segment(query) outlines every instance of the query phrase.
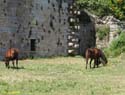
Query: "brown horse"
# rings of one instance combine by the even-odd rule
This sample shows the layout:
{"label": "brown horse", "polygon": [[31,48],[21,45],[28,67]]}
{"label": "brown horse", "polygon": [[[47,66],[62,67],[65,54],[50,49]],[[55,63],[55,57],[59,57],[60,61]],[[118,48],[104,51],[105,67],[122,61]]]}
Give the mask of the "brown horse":
{"label": "brown horse", "polygon": [[7,68],[11,67],[9,65],[9,61],[12,61],[13,67],[15,67],[14,62],[16,59],[16,66],[18,69],[18,58],[19,50],[16,48],[11,48],[7,50],[5,54],[5,64]]}
{"label": "brown horse", "polygon": [[94,61],[94,69],[96,65],[98,67],[101,62],[102,62],[103,65],[107,64],[108,60],[107,62],[107,59],[104,54],[100,49],[96,48],[88,48],[86,51],[85,55],[86,59],[86,70],[87,68],[88,61],[90,58],[90,69],[91,67],[91,63],[93,59]]}

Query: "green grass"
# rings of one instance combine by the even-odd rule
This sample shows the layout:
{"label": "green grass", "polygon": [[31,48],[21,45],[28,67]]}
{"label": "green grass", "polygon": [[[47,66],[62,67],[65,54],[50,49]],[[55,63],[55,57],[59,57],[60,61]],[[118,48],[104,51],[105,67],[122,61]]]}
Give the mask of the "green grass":
{"label": "green grass", "polygon": [[109,62],[107,66],[103,67],[104,66],[100,66],[100,68],[92,69],[85,69],[85,61],[86,60],[81,57],[59,57],[55,58],[47,58],[31,60],[23,60],[19,61],[19,66],[24,68],[16,70],[17,69],[6,69],[3,63],[4,62],[0,62],[0,95],[124,95],[125,93],[125,61],[123,61],[123,57],[113,58],[108,58]]}

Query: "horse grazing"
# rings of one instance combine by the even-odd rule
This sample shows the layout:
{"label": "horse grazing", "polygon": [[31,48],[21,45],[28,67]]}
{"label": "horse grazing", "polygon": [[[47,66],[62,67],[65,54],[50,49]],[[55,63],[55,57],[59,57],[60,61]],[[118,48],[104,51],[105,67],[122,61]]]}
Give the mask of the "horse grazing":
{"label": "horse grazing", "polygon": [[5,54],[5,64],[7,68],[11,67],[9,65],[9,61],[12,61],[13,67],[15,67],[14,62],[16,59],[16,66],[18,69],[18,58],[19,50],[16,48],[11,48],[7,50]]}
{"label": "horse grazing", "polygon": [[94,67],[93,67],[94,69],[96,65],[98,67],[101,62],[102,62],[103,65],[107,64],[108,60],[107,62],[107,59],[105,55],[100,49],[96,48],[88,48],[85,53],[86,61],[86,70],[87,68],[87,67],[89,59],[90,59],[90,69],[91,67],[91,63],[93,59],[94,61]]}

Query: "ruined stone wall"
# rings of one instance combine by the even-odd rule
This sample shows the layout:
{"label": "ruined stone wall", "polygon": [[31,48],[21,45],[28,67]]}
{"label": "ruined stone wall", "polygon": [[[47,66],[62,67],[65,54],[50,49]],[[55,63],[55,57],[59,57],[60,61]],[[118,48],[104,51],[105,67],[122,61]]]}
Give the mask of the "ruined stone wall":
{"label": "ruined stone wall", "polygon": [[[68,10],[67,10],[69,1],[64,0],[0,0],[0,50],[1,48],[0,52],[1,52],[0,56],[3,57],[5,52],[10,46],[11,44],[11,47],[16,47],[20,49],[21,56],[26,57],[31,55],[36,56],[43,56],[62,55],[67,55],[67,40],[68,30],[69,26],[67,20],[68,22]],[[31,52],[31,39],[34,39],[35,41],[35,51]],[[10,40],[12,40],[12,42],[10,45]]]}
{"label": "ruined stone wall", "polygon": [[[87,48],[95,47],[96,41],[95,33],[96,35],[95,28],[95,20],[89,12],[85,10],[80,10],[79,12],[79,9],[78,9],[74,6],[69,7],[71,8],[70,11],[71,16],[69,20],[70,22],[70,31],[68,37],[68,48],[69,46],[68,51],[69,55],[73,56],[76,55],[81,55],[85,57],[85,52]],[[76,11],[72,11],[73,8]],[[75,14],[74,16],[71,14]]]}
{"label": "ruined stone wall", "polygon": [[114,40],[117,38],[118,38],[118,37],[121,32],[125,32],[125,22],[123,21],[121,21],[117,19],[112,16],[108,16],[104,17],[103,19],[100,19],[96,20],[100,22],[98,23],[96,23],[96,28],[100,28],[99,27],[101,28],[103,26],[109,27],[109,28],[108,32],[109,31],[108,35],[107,35],[102,39],[100,40],[98,36],[99,35],[96,35],[97,39],[96,37],[96,46],[99,48],[104,48],[109,46],[112,42]]}
{"label": "ruined stone wall", "polygon": [[0,0],[0,59],[2,59],[4,55],[6,50],[11,47],[15,47],[20,49],[20,57],[28,57],[32,56],[39,57],[43,57],[61,55],[68,55],[68,51],[70,50],[68,37],[72,36],[72,35],[77,36],[77,38],[75,38],[69,39],[73,42],[77,42],[77,44],[74,44],[73,48],[77,48],[76,54],[82,54],[85,52],[86,48],[91,47],[95,45],[95,33],[93,21],[88,21],[89,15],[83,15],[86,13],[82,13],[82,15],[80,15],[81,20],[80,21],[80,30],[78,30],[78,33],[75,33],[77,35],[74,35],[74,31],[74,30],[70,29],[69,20],[69,6],[75,0]]}

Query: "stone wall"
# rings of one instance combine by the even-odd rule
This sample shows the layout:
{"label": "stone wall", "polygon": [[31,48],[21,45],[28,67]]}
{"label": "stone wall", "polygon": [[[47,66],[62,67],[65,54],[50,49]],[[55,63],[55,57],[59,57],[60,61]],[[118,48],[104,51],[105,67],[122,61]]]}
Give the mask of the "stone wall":
{"label": "stone wall", "polygon": [[10,46],[10,40],[12,40],[11,47],[15,47],[19,48],[22,56],[29,56],[31,53],[31,39],[34,39],[35,41],[35,51],[32,53],[36,56],[43,56],[62,55],[67,55],[67,37],[68,31],[67,33],[68,27],[68,22],[67,24],[68,14],[68,4],[69,2],[65,0],[19,0],[4,0],[0,1],[0,38],[2,57],[4,53]]}
{"label": "stone wall", "polygon": [[69,54],[73,56],[76,55],[81,55],[85,57],[85,52],[87,48],[95,47],[96,40],[95,33],[96,35],[95,30],[95,23],[94,23],[95,21],[91,14],[86,10],[80,10],[80,11],[75,9],[76,8],[72,8],[74,9],[74,11],[70,13],[73,14],[74,12],[75,14],[75,20],[74,17],[72,17],[72,14],[71,16],[72,19],[70,19],[71,21],[71,29],[70,27],[71,31],[69,32],[68,41],[68,48],[69,46],[68,50]]}
{"label": "stone wall", "polygon": [[[69,19],[68,5],[73,3],[74,0],[0,0],[0,54],[0,58],[3,58],[4,55],[6,50],[11,47],[15,47],[20,49],[20,57],[27,57],[31,56],[42,57],[52,56],[61,55],[68,55],[68,38],[70,34],[71,33],[75,31],[70,30],[69,26],[68,17]],[[87,23],[85,27],[82,23],[81,25],[81,29],[80,31],[87,31],[89,32],[84,32],[80,38],[84,38],[84,35],[89,37],[85,37],[88,38],[81,41],[84,43],[87,43],[85,44],[86,46],[88,42],[89,44],[92,39],[94,43],[93,36],[94,38],[95,34],[87,25]],[[85,48],[83,48],[84,50],[85,52]],[[80,32],[79,33],[78,35],[80,35]],[[81,22],[84,23],[84,21]],[[81,49],[83,45],[82,44]]]}
{"label": "stone wall", "polygon": [[106,26],[109,27],[110,31],[109,29],[109,33],[104,39],[100,40],[99,39],[99,38],[100,37],[96,36],[97,37],[96,42],[96,46],[99,48],[103,48],[108,47],[111,42],[118,37],[120,32],[125,32],[125,22],[123,22],[117,19],[112,16],[108,16],[106,17],[105,17],[102,19],[95,20],[99,22],[96,22],[96,27]]}

